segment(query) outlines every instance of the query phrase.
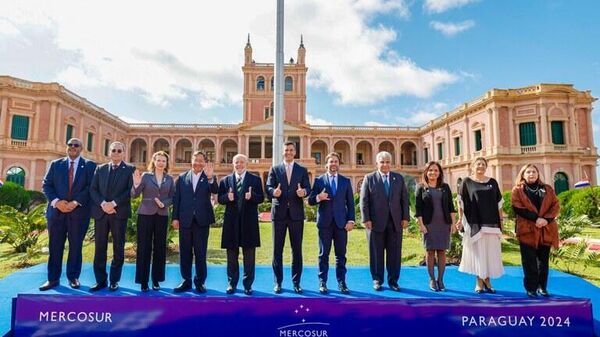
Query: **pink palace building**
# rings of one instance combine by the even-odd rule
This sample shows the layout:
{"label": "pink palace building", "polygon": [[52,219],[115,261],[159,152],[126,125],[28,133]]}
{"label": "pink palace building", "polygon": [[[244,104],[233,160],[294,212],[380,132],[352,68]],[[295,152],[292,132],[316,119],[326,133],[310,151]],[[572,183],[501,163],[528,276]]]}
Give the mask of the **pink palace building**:
{"label": "pink palace building", "polygon": [[[492,89],[419,127],[396,126],[376,127],[343,125],[329,126],[306,124],[306,80],[305,47],[301,42],[295,59],[285,64],[285,136],[297,145],[298,162],[307,167],[312,178],[324,172],[324,160],[328,152],[339,152],[342,161],[341,173],[351,178],[356,192],[365,174],[375,169],[375,154],[383,149],[391,153],[395,170],[419,179],[424,163],[435,159],[443,165],[447,181],[454,190],[461,179],[468,175],[471,160],[480,155],[489,160],[488,173],[497,179],[503,190],[509,190],[520,167],[526,163],[535,163],[540,169],[544,180],[554,184],[558,192],[572,188],[577,181],[589,180],[592,185],[597,185],[596,166],[598,156],[592,135],[592,104],[596,99],[587,91],[579,91],[570,84],[535,84],[524,88]],[[107,162],[109,143],[116,140],[126,143],[126,158],[142,170],[154,151],[164,150],[171,154],[172,175],[189,169],[192,152],[203,150],[215,164],[217,175],[222,176],[232,171],[230,163],[234,154],[243,153],[250,157],[249,169],[265,179],[272,162],[272,148],[273,83],[274,65],[267,63],[257,63],[253,60],[251,43],[247,42],[242,70],[244,83],[242,121],[238,124],[146,124],[126,123],[114,115],[57,83],[32,82],[8,76],[0,76],[0,179],[18,183],[29,189],[39,190],[46,170],[51,161],[65,155],[65,141],[74,136],[84,141],[83,155],[97,162]]]}

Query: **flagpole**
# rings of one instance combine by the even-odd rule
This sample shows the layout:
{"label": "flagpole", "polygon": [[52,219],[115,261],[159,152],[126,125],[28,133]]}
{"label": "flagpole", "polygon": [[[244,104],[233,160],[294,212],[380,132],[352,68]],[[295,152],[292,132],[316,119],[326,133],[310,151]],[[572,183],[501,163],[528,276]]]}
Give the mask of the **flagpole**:
{"label": "flagpole", "polygon": [[283,161],[282,154],[284,135],[283,129],[284,125],[284,97],[283,93],[284,85],[283,80],[284,66],[283,62],[284,58],[283,47],[284,49],[284,0],[277,0],[276,40],[276,60],[274,68],[274,105],[273,128],[273,167]]}

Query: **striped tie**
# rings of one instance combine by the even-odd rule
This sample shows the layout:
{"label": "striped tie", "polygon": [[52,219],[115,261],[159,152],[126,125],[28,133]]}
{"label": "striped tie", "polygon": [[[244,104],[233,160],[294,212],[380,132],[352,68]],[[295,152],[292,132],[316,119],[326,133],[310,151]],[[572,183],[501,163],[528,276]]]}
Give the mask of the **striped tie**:
{"label": "striped tie", "polygon": [[240,175],[237,179],[236,186],[236,191],[239,198],[242,198],[243,194],[243,182],[241,177]]}

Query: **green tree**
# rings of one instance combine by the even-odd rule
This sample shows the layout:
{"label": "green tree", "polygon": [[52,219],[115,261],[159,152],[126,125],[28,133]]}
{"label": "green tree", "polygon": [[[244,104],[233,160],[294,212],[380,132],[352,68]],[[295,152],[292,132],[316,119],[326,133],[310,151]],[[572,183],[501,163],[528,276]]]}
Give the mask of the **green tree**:
{"label": "green tree", "polygon": [[12,182],[5,182],[3,186],[0,189],[0,205],[5,205],[10,206],[15,209],[21,211],[26,211],[29,206],[30,197],[28,192],[24,188],[17,184]]}

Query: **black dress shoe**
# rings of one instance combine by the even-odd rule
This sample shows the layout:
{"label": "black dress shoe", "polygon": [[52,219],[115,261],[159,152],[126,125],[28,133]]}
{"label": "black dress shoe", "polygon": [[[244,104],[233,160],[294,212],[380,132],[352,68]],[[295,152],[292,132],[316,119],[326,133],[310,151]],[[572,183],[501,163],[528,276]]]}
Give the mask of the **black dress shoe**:
{"label": "black dress shoe", "polygon": [[178,286],[173,289],[175,293],[179,293],[187,291],[191,289],[191,284],[193,283],[189,280],[184,280]]}
{"label": "black dress shoe", "polygon": [[304,291],[303,290],[299,284],[295,284],[293,287],[294,292],[298,294],[300,294]]}
{"label": "black dress shoe", "polygon": [[252,288],[247,288],[245,289],[244,290],[244,294],[247,295],[252,295],[253,291]]}
{"label": "black dress shoe", "polygon": [[538,294],[545,297],[549,297],[550,295],[546,289],[538,288],[537,293]]}
{"label": "black dress shoe", "polygon": [[42,291],[46,291],[51,289],[59,285],[59,281],[47,281],[39,287],[39,290]]}
{"label": "black dress shoe", "polygon": [[206,293],[207,291],[207,290],[204,284],[197,284],[196,283],[195,288],[198,293]]}
{"label": "black dress shoe", "polygon": [[109,288],[109,290],[113,292],[117,290],[118,290],[119,286],[118,282],[111,282]]}
{"label": "black dress shoe", "polygon": [[73,279],[69,281],[69,284],[72,289],[79,289],[80,287],[80,281],[79,283],[78,279]]}
{"label": "black dress shoe", "polygon": [[276,283],[273,289],[273,291],[275,294],[279,294],[283,291],[282,290],[281,284],[277,283]]}
{"label": "black dress shoe", "polygon": [[396,283],[393,283],[389,284],[390,289],[397,292],[400,292],[400,288],[398,284]]}
{"label": "black dress shoe", "polygon": [[90,288],[89,290],[92,292],[94,292],[98,291],[107,287],[107,283],[105,282],[99,282],[101,283],[97,283],[91,287]]}
{"label": "black dress shoe", "polygon": [[319,286],[319,292],[322,294],[326,294],[328,293],[328,289],[326,285],[326,283],[322,282],[321,282]]}
{"label": "black dress shoe", "polygon": [[489,293],[494,294],[496,293],[496,291],[493,287],[489,286],[484,282],[484,287],[485,291]]}
{"label": "black dress shoe", "polygon": [[142,283],[141,286],[141,291],[144,292],[148,292],[149,290],[149,288],[148,283]]}
{"label": "black dress shoe", "polygon": [[234,294],[236,289],[236,288],[231,285],[228,285],[227,289],[226,287],[226,293],[229,294]]}
{"label": "black dress shoe", "polygon": [[382,291],[383,289],[382,284],[376,281],[373,284],[373,289],[376,291]]}
{"label": "black dress shoe", "polygon": [[537,293],[534,291],[527,291],[527,296],[531,298],[535,298],[537,297]]}
{"label": "black dress shoe", "polygon": [[350,292],[350,290],[349,289],[344,281],[343,281],[339,283],[338,286],[339,289],[342,294],[349,294]]}
{"label": "black dress shoe", "polygon": [[159,291],[160,289],[160,287],[159,282],[155,281],[152,281],[152,289],[156,291]]}

